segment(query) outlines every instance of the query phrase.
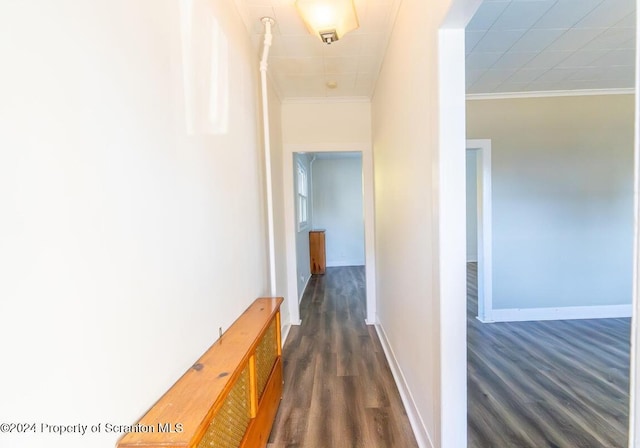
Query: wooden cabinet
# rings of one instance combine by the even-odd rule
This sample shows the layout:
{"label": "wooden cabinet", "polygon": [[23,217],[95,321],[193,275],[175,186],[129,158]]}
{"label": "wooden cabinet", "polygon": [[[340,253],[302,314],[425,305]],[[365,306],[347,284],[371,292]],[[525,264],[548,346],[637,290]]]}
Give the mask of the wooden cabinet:
{"label": "wooden cabinet", "polygon": [[219,339],[153,406],[139,422],[133,425],[117,444],[117,448],[176,448],[180,447],[199,448],[215,447],[238,448],[265,448],[281,398],[283,379],[281,352],[280,314],[279,309],[283,298],[258,298]]}
{"label": "wooden cabinet", "polygon": [[310,258],[310,266],[311,274],[324,274],[326,267],[325,240],[325,230],[313,230],[309,232]]}

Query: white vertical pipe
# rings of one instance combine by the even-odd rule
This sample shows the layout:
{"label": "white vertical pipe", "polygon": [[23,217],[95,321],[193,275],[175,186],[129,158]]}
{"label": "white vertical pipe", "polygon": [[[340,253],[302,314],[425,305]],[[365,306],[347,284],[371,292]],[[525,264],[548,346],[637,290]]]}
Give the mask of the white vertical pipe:
{"label": "white vertical pipe", "polygon": [[270,295],[275,297],[276,291],[275,243],[273,207],[273,196],[271,164],[270,134],[269,127],[269,116],[267,86],[267,79],[268,59],[270,47],[272,43],[272,37],[271,28],[275,22],[272,18],[265,17],[261,19],[265,27],[265,37],[262,58],[260,64],[262,96],[262,107],[264,138],[265,169],[266,173],[267,204],[268,224],[269,260],[270,284]]}

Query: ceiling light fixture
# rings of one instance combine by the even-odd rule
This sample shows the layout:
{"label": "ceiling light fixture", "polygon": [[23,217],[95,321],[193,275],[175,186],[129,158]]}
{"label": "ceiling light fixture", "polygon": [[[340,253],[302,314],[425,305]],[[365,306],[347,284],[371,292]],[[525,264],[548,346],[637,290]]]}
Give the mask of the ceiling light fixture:
{"label": "ceiling light fixture", "polygon": [[358,28],[359,24],[353,0],[297,0],[295,4],[310,33],[314,35],[319,36],[322,41],[329,44],[340,39],[347,33]]}

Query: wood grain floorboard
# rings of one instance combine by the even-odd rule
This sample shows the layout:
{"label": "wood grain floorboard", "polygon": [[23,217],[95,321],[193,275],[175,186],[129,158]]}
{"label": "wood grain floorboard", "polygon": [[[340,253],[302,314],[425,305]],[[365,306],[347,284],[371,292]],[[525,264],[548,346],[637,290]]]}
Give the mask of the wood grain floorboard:
{"label": "wood grain floorboard", "polygon": [[325,275],[312,277],[301,301],[302,326],[292,327],[283,350],[284,382],[283,396],[267,447],[275,448],[415,448],[417,444],[375,329],[365,324],[365,276],[363,267],[328,268]]}
{"label": "wood grain floorboard", "polygon": [[477,263],[469,263],[467,271],[468,304],[467,309],[468,337],[468,444],[470,448],[518,447],[529,448],[626,448],[628,439],[630,319],[604,319],[483,324],[477,320]]}

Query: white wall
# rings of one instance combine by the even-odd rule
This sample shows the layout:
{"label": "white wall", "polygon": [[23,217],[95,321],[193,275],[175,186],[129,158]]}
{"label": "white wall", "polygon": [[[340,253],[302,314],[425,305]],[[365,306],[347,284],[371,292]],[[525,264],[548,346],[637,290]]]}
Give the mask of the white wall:
{"label": "white wall", "polygon": [[356,143],[370,143],[371,137],[371,103],[362,101],[349,102],[341,101],[311,101],[305,102],[285,101],[282,106],[283,142],[288,145],[310,145],[314,144],[321,145]]}
{"label": "white wall", "polygon": [[492,138],[493,223],[493,309],[513,309],[627,305],[631,304],[633,216],[633,95],[589,96],[469,101],[467,105],[468,138]]}
{"label": "white wall", "polygon": [[[30,0],[0,3],[0,52],[4,61],[0,76],[0,291],[0,338],[3,342],[0,421],[62,424],[133,423],[217,339],[218,327],[227,328],[256,297],[267,293],[266,244],[258,112],[256,55],[231,1],[196,2],[197,22],[205,25],[211,13],[221,26],[228,42],[228,119],[226,133],[186,135],[179,2],[164,0],[95,0],[90,2]],[[120,434],[56,435],[2,433],[0,445],[16,447],[112,447]],[[199,85],[194,91],[207,96],[207,86]],[[201,62],[208,59],[205,40]]]}
{"label": "white wall", "polygon": [[[296,241],[296,269],[297,291],[298,301],[302,298],[303,293],[311,275],[310,270],[310,259],[309,232],[312,228],[314,223],[311,192],[312,192],[311,179],[311,161],[308,154],[295,154],[292,169],[294,173],[294,186],[293,190],[294,196],[296,223],[295,221]],[[307,174],[308,210],[308,220],[307,225],[300,227],[297,222],[298,212],[298,204],[297,197],[298,193],[297,168],[297,163],[303,167]]]}
{"label": "white wall", "polygon": [[[444,0],[429,2],[418,0],[404,0],[401,4],[372,102],[375,173],[378,315],[381,328],[396,366],[396,376],[403,386],[408,411],[421,446],[456,448],[466,443],[465,293],[464,288],[465,237],[464,200],[464,24],[444,35],[438,30],[452,2]],[[459,1],[458,18],[465,17],[470,2]],[[441,105],[439,96],[440,88],[446,95]],[[439,45],[447,47],[440,54]]]}
{"label": "white wall", "polygon": [[331,158],[317,158],[312,164],[313,217],[314,221],[314,228],[325,229],[326,262],[328,267],[337,266],[360,266],[365,264],[362,177],[362,157],[359,153],[348,157],[337,155]]}
{"label": "white wall", "polygon": [[466,240],[467,244],[467,262],[474,262],[478,261],[478,244],[477,207],[478,203],[477,198],[478,191],[477,160],[477,151],[470,149],[466,151],[466,222],[467,236]]}

